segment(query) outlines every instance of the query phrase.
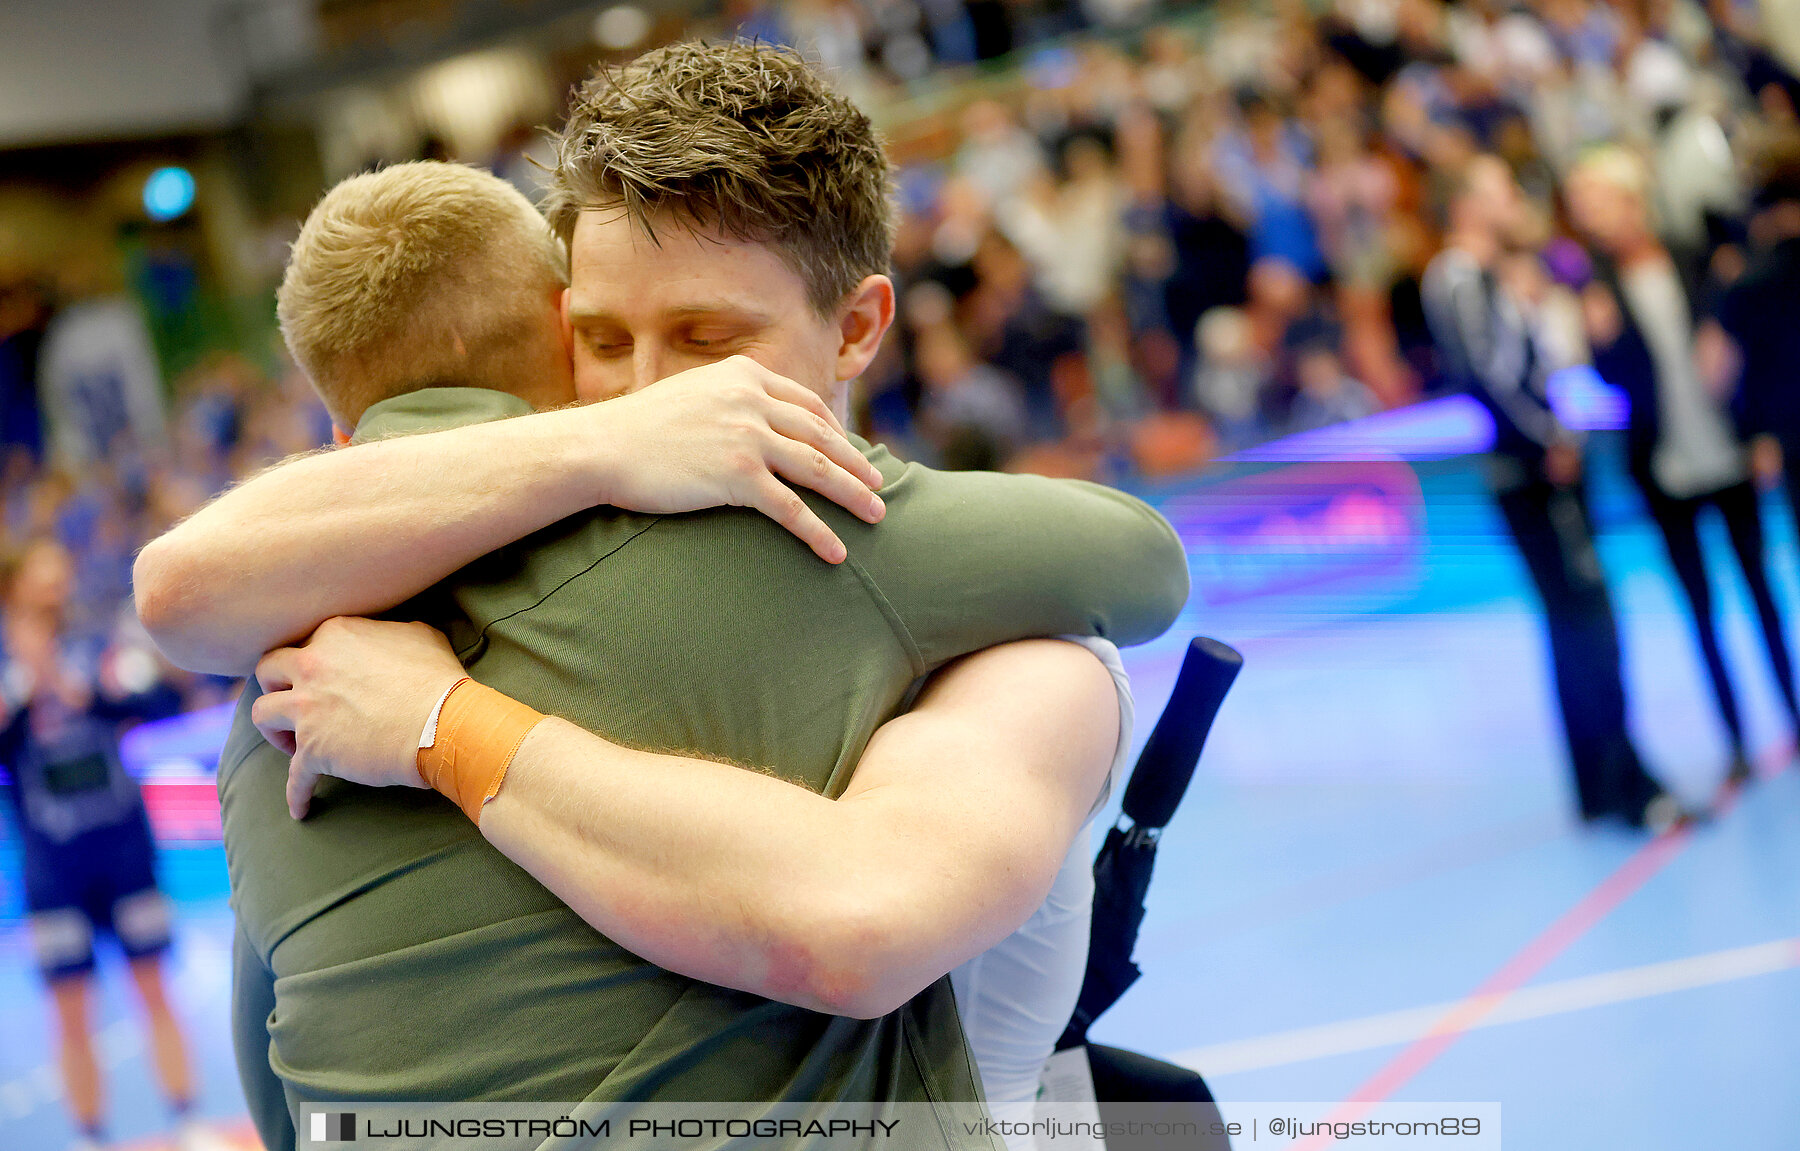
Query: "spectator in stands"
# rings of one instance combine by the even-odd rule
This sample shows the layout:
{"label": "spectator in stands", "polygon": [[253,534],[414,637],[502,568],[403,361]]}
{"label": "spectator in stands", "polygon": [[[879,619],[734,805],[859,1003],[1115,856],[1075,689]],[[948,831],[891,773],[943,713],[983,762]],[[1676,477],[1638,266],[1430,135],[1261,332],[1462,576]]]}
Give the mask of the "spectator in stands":
{"label": "spectator in stands", "polygon": [[1391,274],[1385,234],[1398,191],[1391,171],[1367,147],[1358,124],[1344,119],[1331,119],[1318,126],[1319,168],[1307,186],[1307,204],[1318,228],[1322,248],[1333,277],[1340,284],[1361,288],[1385,285]]}
{"label": "spectator in stands", "polygon": [[1035,268],[1037,285],[1048,303],[1064,315],[1083,316],[1107,295],[1124,267],[1126,240],[1123,217],[1127,201],[1115,165],[1110,141],[1099,133],[1084,131],[1069,136],[1059,148],[1057,178],[1041,181],[998,223]]}
{"label": "spectator in stands", "polygon": [[998,101],[984,99],[973,102],[961,116],[962,142],[953,159],[954,174],[980,189],[986,195],[988,206],[996,208],[1006,206],[1045,173],[1047,163],[1042,146],[1034,136],[1020,125],[1010,109]]}
{"label": "spectator in stands", "polygon": [[978,360],[954,325],[946,321],[919,331],[916,342],[916,362],[923,389],[920,425],[937,458],[932,462],[945,470],[998,470],[1023,439],[1028,425],[1020,383],[999,369]]}
{"label": "spectator in stands", "polygon": [[1198,323],[1195,339],[1199,347],[1199,367],[1194,380],[1194,394],[1200,407],[1211,419],[1222,442],[1229,450],[1248,446],[1266,437],[1262,416],[1262,398],[1272,376],[1268,358],[1257,345],[1250,322],[1242,310],[1234,307],[1217,307],[1209,310]]}
{"label": "spectator in stands", "polygon": [[1333,341],[1316,338],[1297,349],[1295,355],[1294,372],[1296,392],[1289,408],[1285,431],[1293,434],[1367,416],[1378,410],[1379,404],[1367,387],[1347,374]]}
{"label": "spectator in stands", "polygon": [[1194,332],[1202,316],[1215,307],[1242,305],[1246,299],[1246,284],[1249,274],[1249,241],[1242,226],[1221,201],[1204,142],[1191,130],[1177,146],[1169,182],[1170,188],[1164,221],[1172,248],[1173,267],[1164,289],[1165,307],[1172,330],[1185,335]]}
{"label": "spectator in stands", "polygon": [[1283,113],[1269,97],[1257,91],[1246,91],[1237,98],[1243,126],[1222,136],[1215,145],[1214,158],[1223,187],[1238,211],[1250,221],[1250,241],[1254,259],[1283,259],[1307,278],[1317,280],[1326,271],[1314,224],[1305,204],[1306,187],[1311,177],[1312,147],[1299,126]]}
{"label": "spectator in stands", "polygon": [[966,335],[985,360],[1017,377],[1024,385],[1032,439],[1054,439],[1062,433],[1053,380],[1059,364],[1080,355],[1085,336],[1082,322],[1051,307],[1032,281],[1030,269],[1021,252],[997,231],[984,236],[973,260],[976,285],[960,304]]}
{"label": "spectator in stands", "polygon": [[0,466],[9,466],[13,456],[22,455],[25,468],[35,464],[42,456],[43,436],[37,390],[39,355],[49,317],[49,305],[41,288],[29,279],[0,286]]}

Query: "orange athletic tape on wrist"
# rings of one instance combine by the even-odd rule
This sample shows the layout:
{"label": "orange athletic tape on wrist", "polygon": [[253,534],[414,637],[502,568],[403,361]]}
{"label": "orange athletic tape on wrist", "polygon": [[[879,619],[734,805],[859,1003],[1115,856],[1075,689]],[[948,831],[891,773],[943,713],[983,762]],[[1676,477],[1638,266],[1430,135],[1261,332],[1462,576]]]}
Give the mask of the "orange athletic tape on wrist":
{"label": "orange athletic tape on wrist", "polygon": [[418,750],[418,770],[424,782],[456,803],[471,820],[479,824],[483,805],[497,794],[512,761],[525,738],[545,715],[467,677],[449,689],[439,713],[433,745]]}

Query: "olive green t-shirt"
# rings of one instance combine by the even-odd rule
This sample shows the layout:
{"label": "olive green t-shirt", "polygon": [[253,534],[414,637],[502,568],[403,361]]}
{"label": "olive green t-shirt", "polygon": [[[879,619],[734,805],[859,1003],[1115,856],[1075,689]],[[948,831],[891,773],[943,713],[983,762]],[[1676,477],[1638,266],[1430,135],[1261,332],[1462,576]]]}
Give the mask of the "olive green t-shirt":
{"label": "olive green t-shirt", "polygon": [[[457,1100],[734,1101],[967,1101],[980,1097],[945,979],[893,1014],[872,1021],[833,1017],[682,977],[648,963],[599,934],[488,843],[452,803],[433,792],[322,781],[305,822],[291,821],[282,800],[287,760],[250,726],[251,682],[220,760],[219,782],[233,903],[239,922],[235,1024],[240,1063],[259,1128],[272,1149],[292,1144],[284,1113],[304,1102]],[[1101,486],[1029,476],[934,472],[858,442],[884,476],[885,520],[875,527],[803,492],[848,546],[848,561],[829,566],[773,521],[743,508],[662,517],[601,508],[569,518],[477,561],[400,611],[444,628],[473,677],[527,704],[632,747],[696,754],[764,768],[830,797],[841,794],[874,729],[900,711],[913,683],[950,658],[1004,641],[1065,632],[1104,636],[1122,645],[1147,641],[1170,626],[1187,595],[1185,555],[1170,527],[1142,502]],[[357,428],[359,441],[528,413],[524,401],[493,391],[442,387],[375,405]],[[943,1146],[987,1146],[987,1139],[945,1130]]]}

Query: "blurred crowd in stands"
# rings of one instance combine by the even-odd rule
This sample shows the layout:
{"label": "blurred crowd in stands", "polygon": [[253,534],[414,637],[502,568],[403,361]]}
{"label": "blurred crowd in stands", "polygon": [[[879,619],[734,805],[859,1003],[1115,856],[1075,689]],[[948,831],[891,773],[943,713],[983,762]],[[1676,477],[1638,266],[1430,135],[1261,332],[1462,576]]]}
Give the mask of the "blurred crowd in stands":
{"label": "blurred crowd in stands", "polygon": [[0,594],[10,599],[13,572],[28,552],[48,545],[59,553],[60,640],[66,655],[101,682],[119,678],[113,694],[135,695],[159,686],[176,690],[186,710],[226,699],[232,681],[183,673],[164,662],[137,622],[131,599],[131,568],[137,550],[225,487],[287,456],[331,442],[330,421],[301,374],[290,367],[276,379],[236,354],[219,353],[173,381],[173,409],[140,315],[125,297],[103,297],[68,304],[53,311],[44,288],[27,283],[0,290],[0,514],[6,548],[0,556]]}
{"label": "blurred crowd in stands", "polygon": [[[868,418],[879,434],[945,466],[1007,466],[1105,478],[1186,471],[1217,453],[1412,401],[1440,384],[1419,295],[1420,275],[1439,245],[1446,199],[1465,163],[1481,151],[1503,156],[1536,204],[1544,268],[1520,268],[1555,291],[1556,260],[1571,256],[1561,183],[1586,149],[1610,141],[1638,150],[1654,175],[1659,226],[1696,301],[1708,299],[1745,266],[1746,171],[1771,137],[1794,131],[1800,81],[1766,44],[1755,0],[1531,0],[1337,0],[1323,12],[1298,0],[1226,1],[1192,19],[1169,20],[1123,34],[1098,31],[1020,53],[1013,67],[984,73],[975,98],[941,117],[949,142],[902,170],[899,337],[868,380]],[[985,56],[988,44],[1012,49],[1076,21],[1092,28],[1143,17],[1143,4],[860,4],[852,0],[797,0],[745,14],[744,32],[809,46],[855,90],[929,49],[952,63]],[[1546,308],[1570,363],[1586,358],[1575,300],[1567,295]],[[895,48],[901,25],[914,48]]]}
{"label": "blurred crowd in stands", "polygon": [[[1113,480],[1184,473],[1238,447],[1407,403],[1439,386],[1420,299],[1420,274],[1438,248],[1445,200],[1464,164],[1483,151],[1503,156],[1537,206],[1544,260],[1518,274],[1551,284],[1572,243],[1560,197],[1563,179],[1585,148],[1620,141],[1641,153],[1655,177],[1659,228],[1696,300],[1717,292],[1746,266],[1746,172],[1768,140],[1795,131],[1800,82],[1768,44],[1755,0],[1349,0],[1321,8],[1296,0],[1176,8],[1144,0],[754,0],[726,5],[728,27],[813,53],[851,93],[870,93],[899,159],[898,325],[859,396],[863,426],[905,455],[946,467],[1002,467]],[[128,575],[134,549],[236,477],[329,440],[329,423],[295,370],[222,354],[166,382],[124,297],[57,302],[33,283],[0,292],[0,498],[8,541],[53,534],[77,557],[73,626],[100,635],[129,631]],[[1578,307],[1570,304],[1565,352],[1572,363],[1585,357]],[[522,135],[493,166],[532,179],[517,154],[534,146]]]}

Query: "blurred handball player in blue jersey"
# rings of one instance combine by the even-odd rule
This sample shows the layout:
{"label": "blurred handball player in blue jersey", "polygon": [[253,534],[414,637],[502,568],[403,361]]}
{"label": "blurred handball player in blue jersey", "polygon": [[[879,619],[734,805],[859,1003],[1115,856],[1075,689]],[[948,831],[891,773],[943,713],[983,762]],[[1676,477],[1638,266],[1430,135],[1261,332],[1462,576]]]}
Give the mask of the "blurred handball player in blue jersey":
{"label": "blurred handball player in blue jersey", "polygon": [[69,635],[64,623],[73,581],[73,562],[61,543],[40,538],[0,565],[4,612],[0,627],[6,657],[0,675],[0,760],[13,776],[13,804],[22,842],[29,932],[34,954],[54,1001],[60,1032],[59,1061],[81,1148],[99,1147],[102,1137],[102,1089],[89,1016],[97,932],[116,936],[150,1020],[155,1070],[177,1119],[180,1151],[205,1151],[217,1142],[192,1119],[193,1084],[187,1049],[168,1003],[160,958],[170,944],[170,905],[155,883],[150,830],[139,786],[120,765],[119,734],[126,723],[170,715],[180,709],[180,694],[160,679],[147,651],[109,649],[104,637],[84,642]]}

